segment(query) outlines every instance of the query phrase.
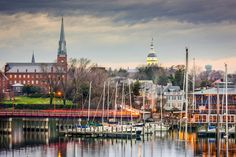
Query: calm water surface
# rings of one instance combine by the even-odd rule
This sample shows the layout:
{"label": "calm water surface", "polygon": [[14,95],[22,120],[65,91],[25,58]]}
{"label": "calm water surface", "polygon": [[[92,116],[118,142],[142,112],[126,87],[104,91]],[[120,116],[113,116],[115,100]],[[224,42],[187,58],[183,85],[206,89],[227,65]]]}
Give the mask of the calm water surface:
{"label": "calm water surface", "polygon": [[[70,157],[138,157],[178,157],[207,156],[205,157],[215,156],[216,152],[215,143],[216,142],[214,138],[206,139],[208,138],[197,138],[195,133],[189,133],[187,142],[183,141],[183,133],[171,132],[149,136],[146,136],[140,140],[132,139],[134,140],[126,139],[112,139],[90,138],[66,138],[58,137],[57,134],[54,121],[50,121],[50,131],[47,133],[35,133],[23,132],[21,120],[13,120],[13,126],[14,130],[11,135],[0,135],[0,157]],[[230,139],[229,144],[229,156],[236,157],[236,139]],[[225,157],[225,142],[222,138],[221,143],[221,155]]]}

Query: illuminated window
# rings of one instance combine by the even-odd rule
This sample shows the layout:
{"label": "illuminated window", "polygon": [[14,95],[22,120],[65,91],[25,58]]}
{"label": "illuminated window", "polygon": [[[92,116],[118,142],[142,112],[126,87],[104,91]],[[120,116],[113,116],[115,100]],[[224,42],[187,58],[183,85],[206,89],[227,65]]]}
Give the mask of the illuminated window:
{"label": "illuminated window", "polygon": [[19,76],[20,79],[21,77],[21,75],[17,75]]}
{"label": "illuminated window", "polygon": [[10,75],[10,78],[12,78],[12,75]]}

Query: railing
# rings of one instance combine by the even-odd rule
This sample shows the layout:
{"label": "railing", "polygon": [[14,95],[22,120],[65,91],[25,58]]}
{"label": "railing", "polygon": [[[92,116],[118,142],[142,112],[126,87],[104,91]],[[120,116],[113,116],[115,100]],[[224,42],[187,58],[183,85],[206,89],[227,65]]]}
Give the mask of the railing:
{"label": "railing", "polygon": [[[191,123],[217,123],[217,114],[209,114],[211,115],[205,114],[194,114],[192,118],[190,118]],[[228,123],[232,124],[236,124],[236,115],[234,114],[228,114]],[[219,123],[225,123],[226,121],[226,115],[224,115],[220,114],[219,117]]]}
{"label": "railing", "polygon": [[[88,110],[21,110],[5,109],[1,109],[0,112],[0,117],[81,117],[79,118],[87,117],[88,115]],[[100,110],[96,111],[97,110],[90,110],[90,117],[97,117],[99,118],[103,116],[106,117],[114,117],[114,114],[115,110],[109,110],[109,112]],[[117,117],[130,117],[131,113],[123,110],[124,111],[117,111],[116,114]],[[133,113],[132,112],[132,117],[137,118],[139,117],[139,114]]]}

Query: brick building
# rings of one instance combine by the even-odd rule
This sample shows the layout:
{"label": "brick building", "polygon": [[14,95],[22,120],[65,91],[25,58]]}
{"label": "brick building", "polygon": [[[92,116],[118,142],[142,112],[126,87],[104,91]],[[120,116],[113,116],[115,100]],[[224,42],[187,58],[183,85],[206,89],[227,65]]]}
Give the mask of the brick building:
{"label": "brick building", "polygon": [[[8,80],[8,83],[7,88],[9,89],[13,89],[13,86],[22,85],[29,85],[36,86],[40,87],[45,90],[45,92],[49,91],[49,83],[48,79],[57,80],[58,77],[63,77],[61,78],[66,79],[66,77],[65,73],[67,69],[67,54],[65,37],[64,28],[63,18],[62,17],[61,26],[61,30],[60,35],[59,46],[57,54],[57,61],[53,63],[39,63],[35,62],[35,58],[33,53],[31,62],[25,63],[21,63],[17,62],[13,63],[6,63],[5,68],[5,73],[4,71],[5,76]],[[0,85],[1,89],[2,91],[2,85],[1,87]]]}
{"label": "brick building", "polygon": [[8,79],[2,71],[0,71],[0,97],[4,96],[3,95],[3,93],[7,92]]}

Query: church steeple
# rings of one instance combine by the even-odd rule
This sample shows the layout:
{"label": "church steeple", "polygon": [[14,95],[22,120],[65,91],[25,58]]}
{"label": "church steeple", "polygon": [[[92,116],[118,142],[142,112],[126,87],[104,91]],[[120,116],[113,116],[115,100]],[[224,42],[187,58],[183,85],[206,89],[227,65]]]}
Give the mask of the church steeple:
{"label": "church steeple", "polygon": [[65,36],[64,29],[64,25],[63,18],[62,16],[61,25],[60,38],[59,42],[58,55],[66,55],[67,54],[66,45]]}
{"label": "church steeple", "polygon": [[35,63],[35,60],[34,53],[33,51],[31,63]]}

